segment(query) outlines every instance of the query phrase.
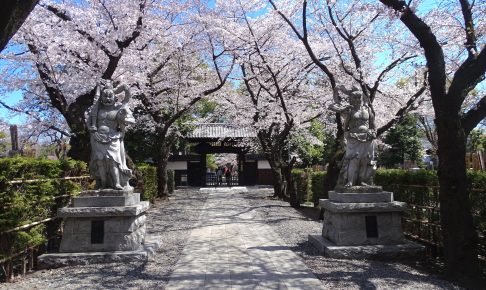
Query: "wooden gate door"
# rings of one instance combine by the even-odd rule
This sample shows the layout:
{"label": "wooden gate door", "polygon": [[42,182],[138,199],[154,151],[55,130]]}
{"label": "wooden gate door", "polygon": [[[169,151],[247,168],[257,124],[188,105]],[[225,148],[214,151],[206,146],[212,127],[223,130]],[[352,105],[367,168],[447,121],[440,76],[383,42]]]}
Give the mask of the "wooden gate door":
{"label": "wooden gate door", "polygon": [[244,177],[244,185],[250,186],[258,184],[257,183],[257,173],[258,171],[257,166],[257,162],[255,161],[248,161],[244,162],[244,169],[243,173]]}
{"label": "wooden gate door", "polygon": [[187,175],[187,181],[189,186],[203,186],[201,175],[202,169],[202,165],[200,161],[190,161],[188,162]]}

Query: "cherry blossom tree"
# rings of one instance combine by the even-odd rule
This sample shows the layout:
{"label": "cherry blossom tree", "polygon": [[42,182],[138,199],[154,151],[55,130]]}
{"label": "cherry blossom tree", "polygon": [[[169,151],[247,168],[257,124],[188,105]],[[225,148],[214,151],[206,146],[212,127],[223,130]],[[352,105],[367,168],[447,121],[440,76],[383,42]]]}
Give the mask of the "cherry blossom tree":
{"label": "cherry blossom tree", "polygon": [[[16,38],[16,45],[4,58],[11,63],[3,68],[9,77],[4,83],[4,88],[12,90],[23,89],[24,101],[12,110],[26,113],[45,128],[49,128],[70,137],[71,145],[70,156],[87,161],[89,157],[88,134],[84,120],[86,111],[93,102],[95,85],[109,79],[130,85],[134,96],[133,105],[138,106],[147,114],[138,122],[153,132],[157,133],[160,151],[158,155],[159,165],[160,194],[164,194],[165,182],[165,165],[168,157],[170,145],[178,136],[172,125],[182,117],[188,114],[199,100],[223,87],[231,68],[232,59],[219,49],[219,40],[212,38],[198,22],[202,16],[204,4],[197,1],[139,1],[67,1],[62,3],[46,1],[41,2]],[[57,123],[61,115],[68,127]]]}
{"label": "cherry blossom tree", "polygon": [[[217,6],[212,24],[227,42],[226,49],[234,54],[238,64],[239,72],[234,77],[240,86],[233,94],[229,94],[223,107],[227,109],[226,116],[241,126],[253,127],[257,133],[260,148],[264,153],[270,164],[274,178],[275,196],[286,199],[290,198],[293,206],[300,205],[287,186],[292,183],[290,174],[296,159],[289,156],[290,139],[295,134],[310,124],[312,120],[322,115],[323,97],[326,87],[317,81],[323,78],[316,75],[316,66],[308,59],[302,46],[296,40],[289,40],[290,30],[276,21],[276,15],[268,15],[254,16],[261,7],[260,3],[236,1],[225,1]],[[327,90],[327,95],[332,95]]]}
{"label": "cherry blossom tree", "polygon": [[[158,177],[158,193],[160,197],[167,197],[166,187],[167,183],[166,167],[171,148],[181,135],[181,131],[186,132],[190,129],[187,124],[199,101],[209,97],[213,99],[218,99],[217,92],[223,88],[233,68],[234,58],[225,51],[224,46],[220,39],[214,36],[201,20],[204,16],[204,6],[197,5],[185,8],[194,12],[188,15],[179,15],[164,27],[165,31],[155,38],[150,38],[148,44],[141,43],[137,46],[149,46],[144,50],[133,49],[133,58],[138,59],[130,70],[138,72],[134,82],[134,97],[139,101],[140,109],[138,127],[145,131],[155,135],[157,152],[156,157]],[[174,45],[172,35],[177,35],[177,41]]]}
{"label": "cherry blossom tree", "polygon": [[441,221],[447,276],[452,279],[464,282],[467,287],[476,289],[483,288],[484,284],[479,280],[480,274],[477,253],[477,234],[474,228],[467,188],[465,156],[467,136],[486,116],[486,98],[484,91],[475,98],[470,92],[484,81],[486,72],[485,20],[486,2],[473,0],[443,1],[425,17],[420,17],[415,8],[409,2],[394,0],[380,0],[400,21],[420,44],[429,72],[428,79],[434,109],[438,143],[440,198]]}
{"label": "cherry blossom tree", "polygon": [[[419,82],[405,82],[406,86],[397,87],[397,74],[404,73],[414,75],[416,68],[410,65],[416,54],[403,49],[411,46],[407,39],[401,37],[384,9],[378,5],[363,0],[339,1],[281,1],[267,0],[275,14],[279,15],[282,21],[292,29],[294,36],[303,44],[310,59],[326,76],[332,89],[338,82],[350,86],[354,84],[361,88],[365,100],[375,112],[378,128],[375,135],[379,136],[398,122],[409,112],[415,109],[426,89],[426,83],[419,78]],[[336,113],[336,142],[330,159],[324,187],[325,191],[331,190],[336,184],[340,169],[340,162],[344,152],[343,141],[343,130],[340,115]],[[383,26],[397,33],[383,34]],[[332,43],[332,50],[327,49],[323,43]],[[383,42],[389,47],[384,50]]]}
{"label": "cherry blossom tree", "polygon": [[[145,0],[135,1],[67,1],[60,3],[56,1],[42,1],[36,7],[15,37],[13,47],[3,56],[9,64],[3,67],[7,77],[3,83],[4,87],[23,91],[24,103],[35,104],[42,100],[46,100],[50,107],[62,115],[69,128],[71,148],[70,157],[87,161],[89,157],[88,132],[84,120],[84,113],[93,102],[95,86],[102,79],[119,79],[126,72],[120,67],[126,51],[140,36],[143,30],[153,29],[154,18],[164,17],[159,13],[155,13],[153,3]],[[49,119],[43,118],[44,122],[49,123]],[[42,110],[37,110],[40,117]],[[150,24],[148,14],[152,17]]]}

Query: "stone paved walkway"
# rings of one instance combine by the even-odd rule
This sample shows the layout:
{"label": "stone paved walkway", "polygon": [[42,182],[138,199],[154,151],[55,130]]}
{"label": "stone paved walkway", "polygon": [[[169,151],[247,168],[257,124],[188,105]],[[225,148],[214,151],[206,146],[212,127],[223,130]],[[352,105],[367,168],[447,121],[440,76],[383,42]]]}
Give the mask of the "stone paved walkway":
{"label": "stone paved walkway", "polygon": [[296,254],[286,247],[278,235],[258,216],[256,212],[240,194],[247,188],[233,188],[232,190],[224,189],[215,189],[211,191],[196,226],[192,231],[185,248],[166,287],[166,290],[183,289],[323,289],[323,285],[311,272]]}

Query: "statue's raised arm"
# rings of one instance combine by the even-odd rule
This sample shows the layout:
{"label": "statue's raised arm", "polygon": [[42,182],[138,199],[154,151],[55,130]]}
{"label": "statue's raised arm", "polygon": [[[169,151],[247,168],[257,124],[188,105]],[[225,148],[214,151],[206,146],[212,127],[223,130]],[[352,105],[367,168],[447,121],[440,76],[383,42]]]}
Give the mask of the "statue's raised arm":
{"label": "statue's raised arm", "polygon": [[115,94],[120,94],[118,93],[124,92],[125,94],[125,96],[122,102],[123,105],[127,105],[131,98],[131,93],[129,88],[128,85],[124,84],[120,84],[115,90]]}
{"label": "statue's raised arm", "polygon": [[121,106],[118,113],[119,127],[122,132],[125,132],[125,128],[127,125],[134,124],[135,120],[131,111],[128,105],[129,102],[131,98],[131,93],[129,87],[125,84],[123,84],[118,86],[115,90],[115,94],[117,94],[123,92],[125,93],[125,97],[123,98]]}
{"label": "statue's raised arm", "polygon": [[346,104],[343,104],[343,101],[339,94],[339,92],[346,94],[347,90],[346,89],[343,85],[338,85],[334,88],[333,93],[333,97],[334,103],[333,103],[327,108],[333,111],[339,113],[344,114],[349,110],[351,106],[346,102]]}

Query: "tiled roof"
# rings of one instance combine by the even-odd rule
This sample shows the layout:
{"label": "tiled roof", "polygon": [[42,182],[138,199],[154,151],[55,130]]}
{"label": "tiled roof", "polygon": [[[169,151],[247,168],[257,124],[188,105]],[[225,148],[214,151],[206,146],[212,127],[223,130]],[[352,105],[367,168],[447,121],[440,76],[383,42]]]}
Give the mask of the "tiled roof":
{"label": "tiled roof", "polygon": [[194,139],[215,138],[252,138],[256,137],[256,132],[252,128],[244,127],[240,127],[236,125],[231,124],[219,123],[200,123],[195,125],[194,123],[195,129],[185,137]]}

